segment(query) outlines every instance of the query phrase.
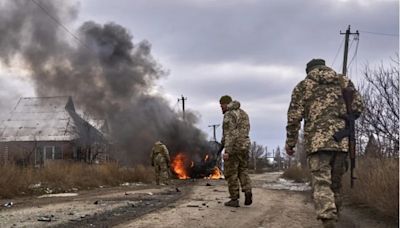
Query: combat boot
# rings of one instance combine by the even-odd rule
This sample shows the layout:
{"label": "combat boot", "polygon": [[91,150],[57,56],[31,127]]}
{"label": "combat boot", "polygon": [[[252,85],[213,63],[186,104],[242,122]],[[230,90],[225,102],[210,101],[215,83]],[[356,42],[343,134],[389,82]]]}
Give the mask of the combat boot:
{"label": "combat boot", "polygon": [[245,200],[244,205],[251,205],[252,203],[252,193],[250,190],[249,192],[245,192]]}
{"label": "combat boot", "polygon": [[326,228],[335,228],[336,226],[336,221],[333,219],[322,219],[323,227]]}
{"label": "combat boot", "polygon": [[236,200],[231,199],[230,201],[224,203],[225,206],[232,207],[239,207],[239,200],[236,199]]}

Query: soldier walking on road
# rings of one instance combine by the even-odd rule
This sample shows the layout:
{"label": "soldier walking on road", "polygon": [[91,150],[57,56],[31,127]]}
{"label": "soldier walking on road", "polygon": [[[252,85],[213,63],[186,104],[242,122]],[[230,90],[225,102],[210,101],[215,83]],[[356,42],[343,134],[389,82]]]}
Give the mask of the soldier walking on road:
{"label": "soldier walking on road", "polygon": [[248,166],[250,143],[249,133],[250,129],[249,117],[246,112],[240,109],[240,103],[237,101],[232,101],[231,97],[227,95],[221,97],[220,102],[221,108],[224,115],[223,122],[223,136],[221,142],[225,149],[225,152],[223,156],[224,162],[224,174],[228,183],[228,187],[231,200],[225,203],[225,206],[235,207],[239,207],[239,180],[243,192],[245,193],[245,205],[252,205],[252,194],[251,181],[248,174]]}
{"label": "soldier walking on road", "polygon": [[304,130],[305,148],[308,158],[308,163],[312,178],[313,196],[317,215],[317,219],[322,220],[324,227],[335,227],[342,204],[341,193],[341,182],[342,176],[347,170],[347,157],[348,139],[346,138],[339,142],[335,141],[333,135],[337,132],[345,127],[346,106],[342,94],[342,89],[348,86],[355,90],[353,98],[352,111],[359,117],[363,109],[362,101],[360,94],[356,91],[352,82],[345,75],[339,75],[332,69],[326,66],[324,60],[320,59],[313,59],[307,65],[306,71],[308,76],[296,86],[293,91],[288,112],[287,135],[286,144],[285,148],[288,155],[293,155],[295,146],[298,139],[298,133],[301,121],[304,120]]}
{"label": "soldier walking on road", "polygon": [[170,162],[170,158],[168,150],[166,146],[159,141],[157,141],[154,145],[152,149],[151,156],[151,162],[152,166],[154,166],[155,170],[156,184],[159,185],[168,185],[169,174]]}

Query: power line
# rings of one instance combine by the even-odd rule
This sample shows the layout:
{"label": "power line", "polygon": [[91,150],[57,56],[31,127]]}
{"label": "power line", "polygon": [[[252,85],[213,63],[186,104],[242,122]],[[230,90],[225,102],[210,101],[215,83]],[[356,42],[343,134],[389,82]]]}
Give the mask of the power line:
{"label": "power line", "polygon": [[178,110],[179,100],[178,100],[173,107],[173,110],[176,111]]}
{"label": "power line", "polygon": [[35,0],[30,0],[35,4],[50,18],[65,31],[69,34],[77,41],[91,51],[93,50],[82,41],[73,33],[54,16],[44,7]]}
{"label": "power line", "polygon": [[353,38],[351,41],[350,46],[349,44],[349,49],[350,51],[352,47],[355,39]]}
{"label": "power line", "polygon": [[341,43],[342,44],[340,44],[335,56],[333,62],[331,66],[333,67],[337,57],[343,45],[344,41],[344,40],[343,38]]}
{"label": "power line", "polygon": [[359,32],[367,33],[375,35],[386,36],[400,37],[399,36],[398,34],[391,34],[385,33],[375,32],[367,31],[359,30]]}
{"label": "power line", "polygon": [[356,57],[358,53],[359,39],[357,39],[355,51],[351,60],[348,66],[349,67],[350,67],[353,61]]}

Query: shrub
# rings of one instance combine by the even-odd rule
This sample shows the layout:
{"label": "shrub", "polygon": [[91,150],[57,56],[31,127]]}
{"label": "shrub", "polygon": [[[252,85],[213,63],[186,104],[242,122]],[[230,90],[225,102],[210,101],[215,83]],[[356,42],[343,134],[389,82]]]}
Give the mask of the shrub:
{"label": "shrub", "polygon": [[286,179],[293,180],[300,183],[302,182],[306,182],[310,181],[310,173],[308,169],[305,169],[299,166],[292,166],[285,170],[281,177],[282,177]]}
{"label": "shrub", "polygon": [[[65,192],[69,191],[73,188],[86,189],[102,186],[116,186],[126,182],[151,182],[154,177],[154,172],[152,168],[141,165],[134,167],[122,167],[115,163],[109,163],[98,165],[90,165],[85,163],[67,162],[60,163],[51,163],[42,168],[25,167],[21,167],[13,165],[8,165],[0,166],[0,198],[10,198],[18,195],[35,194],[42,194],[44,189],[48,188],[56,192]],[[41,186],[32,187],[39,182]]]}
{"label": "shrub", "polygon": [[349,196],[351,201],[354,203],[367,205],[369,207],[375,209],[383,215],[388,216],[396,220],[399,220],[399,160],[394,158],[362,158],[357,160],[357,166],[355,170],[355,176],[357,177],[353,189],[350,189],[349,178],[349,171],[343,179],[344,189],[345,193]]}

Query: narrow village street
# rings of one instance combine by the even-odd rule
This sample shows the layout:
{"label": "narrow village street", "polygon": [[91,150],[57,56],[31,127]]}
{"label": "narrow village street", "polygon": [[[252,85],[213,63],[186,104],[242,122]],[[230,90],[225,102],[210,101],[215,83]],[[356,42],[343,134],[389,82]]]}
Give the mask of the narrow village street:
{"label": "narrow village street", "polygon": [[[138,183],[114,188],[104,188],[61,195],[49,195],[39,197],[21,198],[13,200],[13,206],[0,208],[0,227],[156,227],[253,227],[258,228],[265,227],[321,227],[320,223],[316,220],[308,186],[304,184],[291,183],[279,178],[281,173],[251,174],[254,187],[253,191],[254,197],[252,206],[243,206],[243,198],[241,198],[241,207],[237,208],[224,207],[223,203],[228,200],[227,187],[224,180],[209,180],[205,179],[187,180],[174,180],[173,185],[165,186],[146,185]],[[337,227],[395,227],[362,215],[358,215],[347,207]],[[2,200],[3,206],[8,201]]]}

